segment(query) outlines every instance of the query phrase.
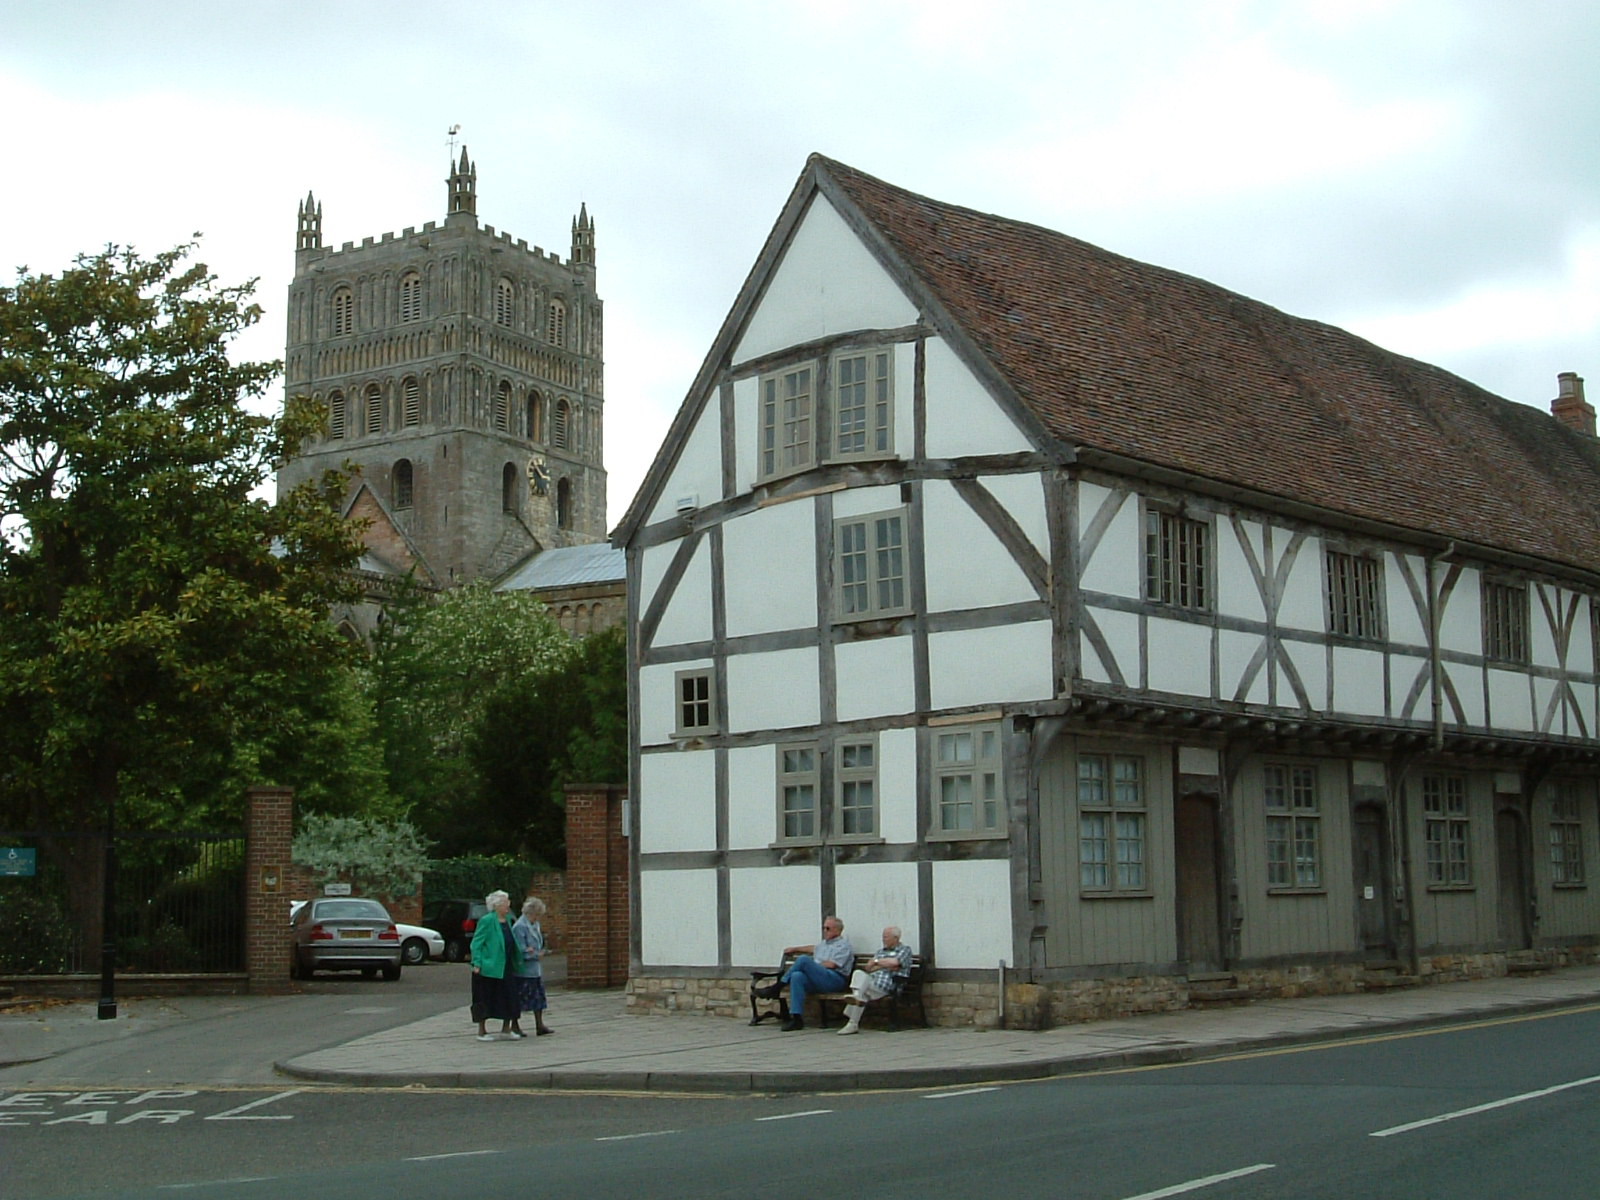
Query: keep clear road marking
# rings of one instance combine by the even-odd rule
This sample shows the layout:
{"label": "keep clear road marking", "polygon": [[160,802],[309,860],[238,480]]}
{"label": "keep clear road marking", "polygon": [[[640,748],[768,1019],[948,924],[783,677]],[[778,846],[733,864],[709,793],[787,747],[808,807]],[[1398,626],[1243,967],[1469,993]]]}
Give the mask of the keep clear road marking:
{"label": "keep clear road marking", "polygon": [[1492,1102],[1373,1132],[1368,1136],[1385,1137],[1408,1132],[1425,1127],[1539,1098],[1571,1089],[1600,1083],[1600,1076],[1593,1076],[1509,1097]]}
{"label": "keep clear road marking", "polygon": [[932,1100],[967,1096],[1001,1090],[995,1086],[984,1086],[949,1092],[925,1094],[922,1098]]}
{"label": "keep clear road marking", "polygon": [[299,1094],[304,1089],[293,1089],[265,1097],[227,1111],[209,1116],[203,1119],[210,1121],[229,1120],[293,1120],[293,1114],[242,1115],[253,1109]]}
{"label": "keep clear road marking", "polygon": [[759,1122],[773,1121],[828,1114],[834,1110],[807,1110],[805,1111],[787,1113],[768,1116],[754,1119]]}
{"label": "keep clear road marking", "polygon": [[1252,1166],[1193,1180],[1157,1190],[1125,1198],[1125,1200],[1158,1200],[1198,1190],[1222,1182],[1228,1181],[1275,1168],[1275,1164],[1257,1164]]}

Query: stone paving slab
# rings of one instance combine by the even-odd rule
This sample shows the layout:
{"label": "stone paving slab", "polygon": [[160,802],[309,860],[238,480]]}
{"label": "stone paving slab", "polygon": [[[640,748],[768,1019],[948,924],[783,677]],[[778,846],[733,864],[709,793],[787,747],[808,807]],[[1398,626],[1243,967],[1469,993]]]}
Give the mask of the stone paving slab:
{"label": "stone paving slab", "polygon": [[1267,1001],[1090,1023],[1040,1032],[934,1028],[886,1032],[868,1029],[845,1042],[833,1042],[834,1030],[813,1027],[787,1034],[769,1023],[754,1028],[739,1020],[684,1014],[628,1015],[621,992],[552,991],[548,1019],[556,1032],[549,1037],[480,1044],[464,1008],[276,1064],[281,1072],[302,1079],[370,1085],[729,1093],[936,1087],[1144,1066],[1599,1002],[1600,966],[1558,972],[1361,994]]}

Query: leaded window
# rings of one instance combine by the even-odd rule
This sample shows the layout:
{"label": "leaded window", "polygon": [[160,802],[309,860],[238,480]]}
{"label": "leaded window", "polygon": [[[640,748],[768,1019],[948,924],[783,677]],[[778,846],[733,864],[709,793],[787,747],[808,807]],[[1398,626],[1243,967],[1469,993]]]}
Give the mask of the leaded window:
{"label": "leaded window", "polygon": [[937,730],[934,736],[934,832],[947,835],[998,833],[1004,831],[1005,816],[999,727],[988,725]]}
{"label": "leaded window", "polygon": [[1484,579],[1482,588],[1483,645],[1485,657],[1512,663],[1525,663],[1530,660],[1529,639],[1529,600],[1527,588],[1523,585]]}
{"label": "leaded window", "polygon": [[810,363],[762,377],[759,382],[760,406],[760,451],[759,474],[762,479],[788,474],[812,466],[814,461],[813,392],[814,370]]}
{"label": "leaded window", "polygon": [[1128,755],[1087,753],[1077,757],[1076,799],[1079,829],[1080,886],[1086,893],[1144,892],[1148,889],[1147,866],[1148,807],[1143,757]]}
{"label": "leaded window", "polygon": [[1328,628],[1333,634],[1366,639],[1381,639],[1383,635],[1381,600],[1381,563],[1375,558],[1329,549],[1326,554],[1326,573]]}
{"label": "leaded window", "polygon": [[841,354],[833,359],[834,434],[833,455],[838,458],[875,458],[889,455],[892,447],[893,356],[890,349],[872,349]]}
{"label": "leaded window", "polygon": [[1211,603],[1208,573],[1210,568],[1210,524],[1152,506],[1146,512],[1146,598],[1164,604],[1199,610],[1209,609]]}
{"label": "leaded window", "polygon": [[818,832],[818,796],[819,778],[817,749],[814,743],[777,746],[778,766],[777,783],[780,841],[808,841],[816,839]]}
{"label": "leaded window", "polygon": [[1464,777],[1456,775],[1427,775],[1421,781],[1423,802],[1427,883],[1432,887],[1471,887],[1470,822]]}
{"label": "leaded window", "polygon": [[855,518],[841,518],[835,525],[834,568],[838,617],[842,620],[857,620],[903,614],[908,611],[904,509]]}
{"label": "leaded window", "polygon": [[1585,884],[1583,845],[1583,799],[1589,792],[1589,788],[1575,780],[1562,780],[1557,783],[1552,795],[1549,825],[1549,856],[1552,884],[1562,887],[1577,887]]}
{"label": "leaded window", "polygon": [[710,668],[679,671],[675,677],[675,734],[679,736],[696,736],[716,732],[714,692],[714,674]]}
{"label": "leaded window", "polygon": [[834,768],[836,797],[835,819],[838,835],[847,838],[875,836],[878,832],[877,821],[877,743],[874,737],[843,739],[836,744]]}
{"label": "leaded window", "polygon": [[1268,887],[1273,889],[1320,888],[1321,815],[1317,787],[1317,770],[1313,765],[1269,763],[1263,767],[1263,798],[1265,818]]}

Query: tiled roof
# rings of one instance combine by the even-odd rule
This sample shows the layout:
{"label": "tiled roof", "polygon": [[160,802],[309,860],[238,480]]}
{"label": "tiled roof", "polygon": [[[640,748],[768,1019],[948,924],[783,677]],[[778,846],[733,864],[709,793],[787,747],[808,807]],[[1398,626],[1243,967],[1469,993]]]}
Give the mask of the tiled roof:
{"label": "tiled roof", "polygon": [[521,565],[495,586],[498,591],[523,590],[538,590],[598,583],[621,583],[626,577],[626,560],[624,552],[602,543],[555,548],[543,551]]}
{"label": "tiled roof", "polygon": [[1590,570],[1600,570],[1600,444],[1534,408],[1505,400],[1439,368],[1389,352],[1338,328],[1293,316],[1194,277],[1134,261],[1048,229],[920,197],[818,155],[810,168],[882,235],[889,251],[961,328],[1047,430],[1070,446],[1091,448],[1339,513]]}

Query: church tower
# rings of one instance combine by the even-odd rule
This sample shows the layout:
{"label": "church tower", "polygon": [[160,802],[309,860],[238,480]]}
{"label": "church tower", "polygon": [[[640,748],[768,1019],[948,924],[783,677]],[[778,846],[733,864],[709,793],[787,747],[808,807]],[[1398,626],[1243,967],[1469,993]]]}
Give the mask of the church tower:
{"label": "church tower", "polygon": [[445,587],[478,578],[496,579],[545,549],[601,541],[605,536],[606,478],[603,466],[603,313],[595,288],[594,223],[581,205],[567,259],[477,222],[477,168],[464,148],[448,173],[446,219],[330,249],[322,241],[322,207],[310,193],[299,206],[295,274],[289,290],[286,378],[288,394],[310,394],[329,408],[328,429],[277,472],[280,493],[348,460],[360,466],[349,497],[350,515],[371,518],[364,569],[376,576],[415,574],[422,583]]}

